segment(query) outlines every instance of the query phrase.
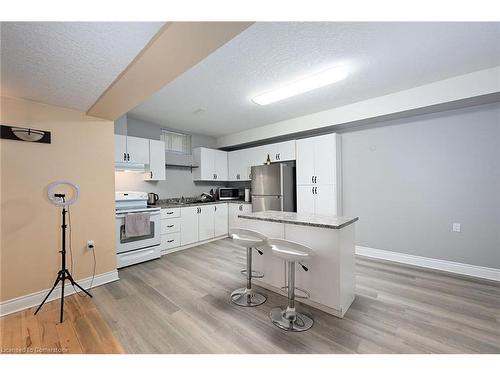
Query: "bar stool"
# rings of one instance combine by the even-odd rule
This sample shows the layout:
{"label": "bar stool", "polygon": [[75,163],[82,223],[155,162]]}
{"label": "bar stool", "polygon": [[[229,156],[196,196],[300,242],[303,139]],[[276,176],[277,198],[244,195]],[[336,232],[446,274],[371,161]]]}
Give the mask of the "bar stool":
{"label": "bar stool", "polygon": [[230,236],[235,244],[245,247],[247,250],[247,265],[246,270],[241,271],[246,277],[247,283],[245,288],[241,288],[234,290],[231,294],[231,301],[239,306],[252,307],[263,304],[267,299],[267,297],[259,293],[252,290],[252,278],[262,278],[263,274],[252,270],[252,250],[256,249],[261,256],[264,253],[258,248],[265,245],[267,241],[267,237],[259,232],[240,228],[232,228]]}
{"label": "bar stool", "polygon": [[314,322],[311,317],[296,311],[295,306],[296,291],[295,282],[295,273],[296,263],[299,263],[305,271],[309,271],[301,262],[309,259],[314,255],[313,250],[308,247],[298,243],[281,239],[268,239],[267,243],[273,254],[287,263],[288,269],[288,285],[286,289],[288,289],[288,305],[286,308],[276,307],[270,310],[270,318],[274,325],[284,330],[298,332],[307,330],[311,328]]}

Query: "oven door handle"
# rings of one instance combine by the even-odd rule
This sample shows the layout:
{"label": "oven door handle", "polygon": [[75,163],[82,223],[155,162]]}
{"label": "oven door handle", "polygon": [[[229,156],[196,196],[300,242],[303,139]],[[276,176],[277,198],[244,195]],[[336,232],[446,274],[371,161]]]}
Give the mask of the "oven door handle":
{"label": "oven door handle", "polygon": [[[150,213],[151,216],[155,216],[160,215],[160,211],[155,211]],[[123,218],[128,214],[122,213],[124,214],[118,214],[114,216],[117,218]],[[135,212],[131,212],[131,214],[138,213],[146,213],[150,211],[137,211]]]}

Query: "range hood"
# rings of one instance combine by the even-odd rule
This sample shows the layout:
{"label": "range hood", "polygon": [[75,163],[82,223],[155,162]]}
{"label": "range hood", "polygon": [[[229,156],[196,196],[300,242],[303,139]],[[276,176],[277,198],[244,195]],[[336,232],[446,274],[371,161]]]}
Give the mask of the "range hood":
{"label": "range hood", "polygon": [[145,173],[145,164],[126,162],[115,162],[115,171],[133,172],[138,173]]}

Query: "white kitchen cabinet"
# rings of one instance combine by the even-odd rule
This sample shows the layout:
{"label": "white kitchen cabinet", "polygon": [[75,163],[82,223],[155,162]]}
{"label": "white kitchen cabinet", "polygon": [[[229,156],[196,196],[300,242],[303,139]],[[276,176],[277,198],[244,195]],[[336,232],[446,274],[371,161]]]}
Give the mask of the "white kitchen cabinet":
{"label": "white kitchen cabinet", "polygon": [[314,150],[315,144],[314,138],[304,138],[296,141],[296,154],[297,158],[296,163],[296,179],[297,185],[308,185],[314,183],[315,159],[315,154]]}
{"label": "white kitchen cabinet", "polygon": [[[266,151],[270,156],[271,162],[278,162],[294,160],[296,159],[296,153],[295,149],[296,145],[295,140],[290,140],[292,141],[288,141],[271,144],[266,147]],[[266,157],[267,160],[267,154]]]}
{"label": "white kitchen cabinet", "polygon": [[124,135],[119,135],[115,134],[114,139],[115,137],[115,162],[122,163],[127,161],[127,137]]}
{"label": "white kitchen cabinet", "polygon": [[302,139],[296,141],[296,161],[297,185],[330,185],[337,184],[337,157],[338,153],[337,149],[340,138],[335,133],[321,136]]}
{"label": "white kitchen cabinet", "polygon": [[166,251],[180,246],[180,241],[181,235],[180,231],[175,233],[168,233],[164,235],[161,236],[161,240],[160,249],[162,251]]}
{"label": "white kitchen cabinet", "polygon": [[316,186],[308,185],[299,185],[297,188],[297,212],[302,213],[307,213],[325,215],[337,215],[337,206],[335,202],[337,198],[337,194],[335,185],[320,185]]}
{"label": "white kitchen cabinet", "polygon": [[315,189],[315,213],[321,215],[331,215],[335,216],[338,215],[338,199],[336,185],[318,185]]}
{"label": "white kitchen cabinet", "polygon": [[250,168],[251,163],[249,157],[250,154],[247,148],[242,150],[238,150],[227,153],[228,159],[228,181],[241,181],[250,180]]}
{"label": "white kitchen cabinet", "polygon": [[248,213],[252,212],[252,204],[230,203],[228,205],[228,226],[229,232],[234,228],[240,228],[242,224],[241,219],[237,217],[240,214]]}
{"label": "white kitchen cabinet", "polygon": [[115,162],[121,163],[126,162],[142,164],[149,164],[149,141],[148,139],[115,134]]}
{"label": "white kitchen cabinet", "polygon": [[165,145],[163,141],[153,140],[149,139],[149,155],[148,166],[149,164],[148,172],[145,176],[145,180],[153,181],[164,180],[166,179],[165,156]]}
{"label": "white kitchen cabinet", "polygon": [[216,177],[215,179],[219,181],[228,181],[228,159],[227,152],[225,151],[218,150],[214,150],[215,158],[214,156],[215,161],[215,165],[214,168]]}
{"label": "white kitchen cabinet", "polygon": [[132,163],[147,164],[149,163],[149,139],[134,137],[127,136],[127,161]]}
{"label": "white kitchen cabinet", "polygon": [[341,186],[340,175],[340,137],[335,134],[329,134],[321,136],[302,139],[296,141],[296,164],[297,186],[297,212],[311,213],[331,215],[341,215],[341,193],[338,188]]}
{"label": "white kitchen cabinet", "polygon": [[228,181],[228,165],[227,152],[218,150],[201,147],[193,148],[193,163],[199,167],[193,170],[193,180],[198,181]]}
{"label": "white kitchen cabinet", "polygon": [[171,219],[165,219],[161,220],[161,235],[169,234],[170,233],[180,232],[181,224],[181,219],[179,218],[175,218]]}
{"label": "white kitchen cabinet", "polygon": [[180,221],[181,231],[181,239],[180,241],[182,246],[197,242],[198,242],[199,238],[199,228],[198,219],[199,215],[198,211],[199,207],[182,207],[180,211],[181,211]]}
{"label": "white kitchen cabinet", "polygon": [[199,221],[199,232],[198,241],[204,241],[210,239],[214,237],[214,223],[215,213],[213,205],[204,205],[199,207],[198,215]]}
{"label": "white kitchen cabinet", "polygon": [[337,159],[337,134],[330,134],[328,135],[314,137],[314,177],[315,175],[314,183],[320,185],[333,185],[337,183],[336,179]]}
{"label": "white kitchen cabinet", "polygon": [[213,204],[214,210],[214,237],[224,236],[228,234],[228,204]]}
{"label": "white kitchen cabinet", "polygon": [[315,204],[314,187],[307,185],[297,185],[297,212],[302,213],[308,213],[315,214]]}
{"label": "white kitchen cabinet", "polygon": [[268,154],[271,162],[278,162],[294,160],[296,159],[295,140],[281,142],[239,150],[228,152],[228,175],[229,181],[242,181],[251,180],[251,166],[262,165],[266,163]]}

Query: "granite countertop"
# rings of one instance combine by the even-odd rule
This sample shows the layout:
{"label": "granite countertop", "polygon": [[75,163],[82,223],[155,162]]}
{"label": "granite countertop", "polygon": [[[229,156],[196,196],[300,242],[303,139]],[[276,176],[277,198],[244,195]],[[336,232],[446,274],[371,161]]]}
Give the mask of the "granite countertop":
{"label": "granite countertop", "polygon": [[261,212],[256,212],[243,214],[239,214],[238,217],[246,219],[266,221],[273,222],[291,224],[301,225],[333,229],[341,229],[355,222],[360,218],[356,217],[345,217],[325,215],[319,215],[293,212],[271,211],[265,211]]}
{"label": "granite countertop", "polygon": [[150,207],[170,208],[187,207],[215,204],[233,203],[238,204],[251,204],[251,202],[247,202],[243,200],[230,200],[202,202],[196,201],[198,198],[195,199],[191,198],[186,198],[184,203],[180,203],[180,199],[174,198],[176,199],[171,199],[159,200],[156,204]]}

